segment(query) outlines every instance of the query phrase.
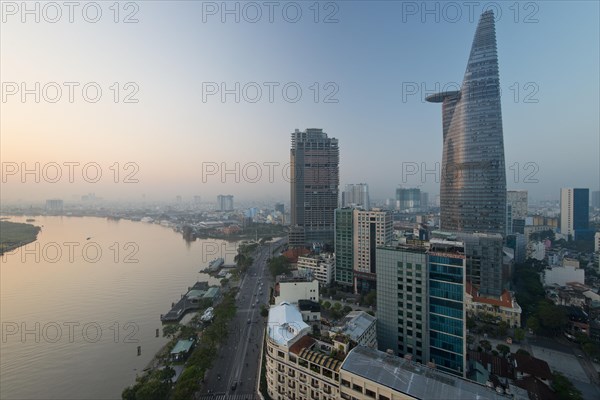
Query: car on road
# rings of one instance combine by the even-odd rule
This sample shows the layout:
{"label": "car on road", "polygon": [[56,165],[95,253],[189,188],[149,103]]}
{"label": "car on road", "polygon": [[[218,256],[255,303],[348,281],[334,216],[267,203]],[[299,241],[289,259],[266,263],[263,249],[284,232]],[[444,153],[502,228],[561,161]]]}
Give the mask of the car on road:
{"label": "car on road", "polygon": [[235,381],[231,386],[231,390],[234,391],[236,390],[237,386],[237,381]]}
{"label": "car on road", "polygon": [[247,322],[247,324],[250,324],[251,323],[251,319],[248,319]]}

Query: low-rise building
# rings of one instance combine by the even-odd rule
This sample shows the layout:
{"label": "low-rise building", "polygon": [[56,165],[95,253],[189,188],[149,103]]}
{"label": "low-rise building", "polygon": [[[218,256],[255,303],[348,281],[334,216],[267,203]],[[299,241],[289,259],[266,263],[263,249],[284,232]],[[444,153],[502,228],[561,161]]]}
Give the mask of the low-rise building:
{"label": "low-rise building", "polygon": [[340,324],[330,330],[330,336],[344,335],[359,345],[373,348],[377,348],[376,318],[373,316],[363,311],[352,311],[344,317]]}
{"label": "low-rise building", "polygon": [[299,271],[303,270],[310,271],[312,274],[319,282],[323,286],[328,286],[333,282],[335,275],[335,256],[331,254],[322,254],[316,255],[302,256],[298,257],[297,267]]}
{"label": "low-rise building", "polygon": [[476,316],[480,316],[484,314],[488,314],[497,319],[505,322],[511,327],[521,327],[521,316],[522,310],[512,293],[506,290],[503,291],[502,295],[498,298],[484,297],[480,295],[477,287],[467,281],[466,287],[465,306],[469,315]]}
{"label": "low-rise building", "polygon": [[275,287],[275,304],[280,304],[281,302],[285,302],[297,304],[299,300],[310,300],[318,302],[319,300],[319,281],[310,275],[305,276],[287,277],[278,277]]}
{"label": "low-rise building", "polygon": [[585,273],[584,269],[573,267],[575,266],[565,266],[563,267],[552,267],[544,271],[544,285],[549,286],[554,285],[565,286],[569,282],[576,282],[584,284],[585,278]]}

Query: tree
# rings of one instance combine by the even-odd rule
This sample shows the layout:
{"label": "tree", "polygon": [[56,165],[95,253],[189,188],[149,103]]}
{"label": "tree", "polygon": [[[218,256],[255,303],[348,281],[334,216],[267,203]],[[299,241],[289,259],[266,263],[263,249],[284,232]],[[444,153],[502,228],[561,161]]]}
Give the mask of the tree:
{"label": "tree", "polygon": [[517,350],[516,354],[528,356],[530,356],[530,353],[527,351],[521,348]]}
{"label": "tree", "polygon": [[375,305],[376,305],[376,291],[371,291],[365,296],[364,300],[365,304],[370,306]]}
{"label": "tree", "polygon": [[174,338],[175,335],[179,332],[180,326],[179,324],[169,324],[163,327],[163,337]]}
{"label": "tree", "polygon": [[324,301],[322,305],[325,310],[328,310],[331,306],[331,302],[327,301]]}
{"label": "tree", "polygon": [[342,308],[342,307],[341,303],[337,302],[335,302],[332,307],[332,309],[336,311],[340,311]]}
{"label": "tree", "polygon": [[471,330],[476,327],[476,323],[474,318],[472,316],[468,315],[467,314],[467,318],[466,323],[467,329]]}
{"label": "tree", "polygon": [[509,346],[499,343],[496,347],[497,351],[503,355],[503,357],[506,357],[507,354],[510,353],[510,349]]}
{"label": "tree", "polygon": [[568,400],[583,400],[582,393],[576,388],[574,386],[570,380],[558,372],[554,372],[552,379],[552,387],[555,391],[561,400],[563,399]]}
{"label": "tree", "polygon": [[506,336],[509,326],[505,321],[500,321],[499,325],[498,326],[498,332],[499,336]]}
{"label": "tree", "polygon": [[343,307],[342,312],[345,315],[352,311],[352,308],[351,307],[346,305],[346,306]]}
{"label": "tree", "polygon": [[526,325],[528,329],[535,333],[540,329],[540,324],[538,318],[534,316],[532,316],[527,319]]}
{"label": "tree", "polygon": [[491,351],[492,347],[490,342],[487,340],[481,340],[480,343],[481,347],[487,352]]}
{"label": "tree", "polygon": [[521,328],[515,328],[514,332],[515,340],[520,342],[521,341],[525,339],[525,330]]}

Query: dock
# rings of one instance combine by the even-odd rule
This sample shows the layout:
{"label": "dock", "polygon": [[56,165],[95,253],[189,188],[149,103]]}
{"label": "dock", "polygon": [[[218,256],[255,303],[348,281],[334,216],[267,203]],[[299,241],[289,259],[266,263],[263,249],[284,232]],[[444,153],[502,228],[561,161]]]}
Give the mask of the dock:
{"label": "dock", "polygon": [[197,296],[201,293],[205,293],[209,291],[209,287],[208,282],[202,282],[198,281],[190,288],[186,294],[181,296],[181,299],[177,302],[172,304],[171,310],[166,314],[161,314],[160,318],[163,323],[175,322],[179,322],[186,313],[193,310],[197,310],[200,306],[198,299],[202,296]]}

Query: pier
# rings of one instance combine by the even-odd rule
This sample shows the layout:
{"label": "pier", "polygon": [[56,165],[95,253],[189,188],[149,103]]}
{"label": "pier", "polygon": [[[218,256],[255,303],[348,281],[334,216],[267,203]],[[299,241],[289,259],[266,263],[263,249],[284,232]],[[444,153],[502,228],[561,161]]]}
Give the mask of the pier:
{"label": "pier", "polygon": [[163,323],[174,322],[179,322],[184,315],[189,311],[196,310],[200,307],[200,299],[204,297],[205,294],[210,293],[208,282],[202,282],[198,281],[190,288],[188,288],[188,292],[184,295],[181,298],[178,302],[172,304],[171,310],[166,314],[161,314],[161,320]]}

